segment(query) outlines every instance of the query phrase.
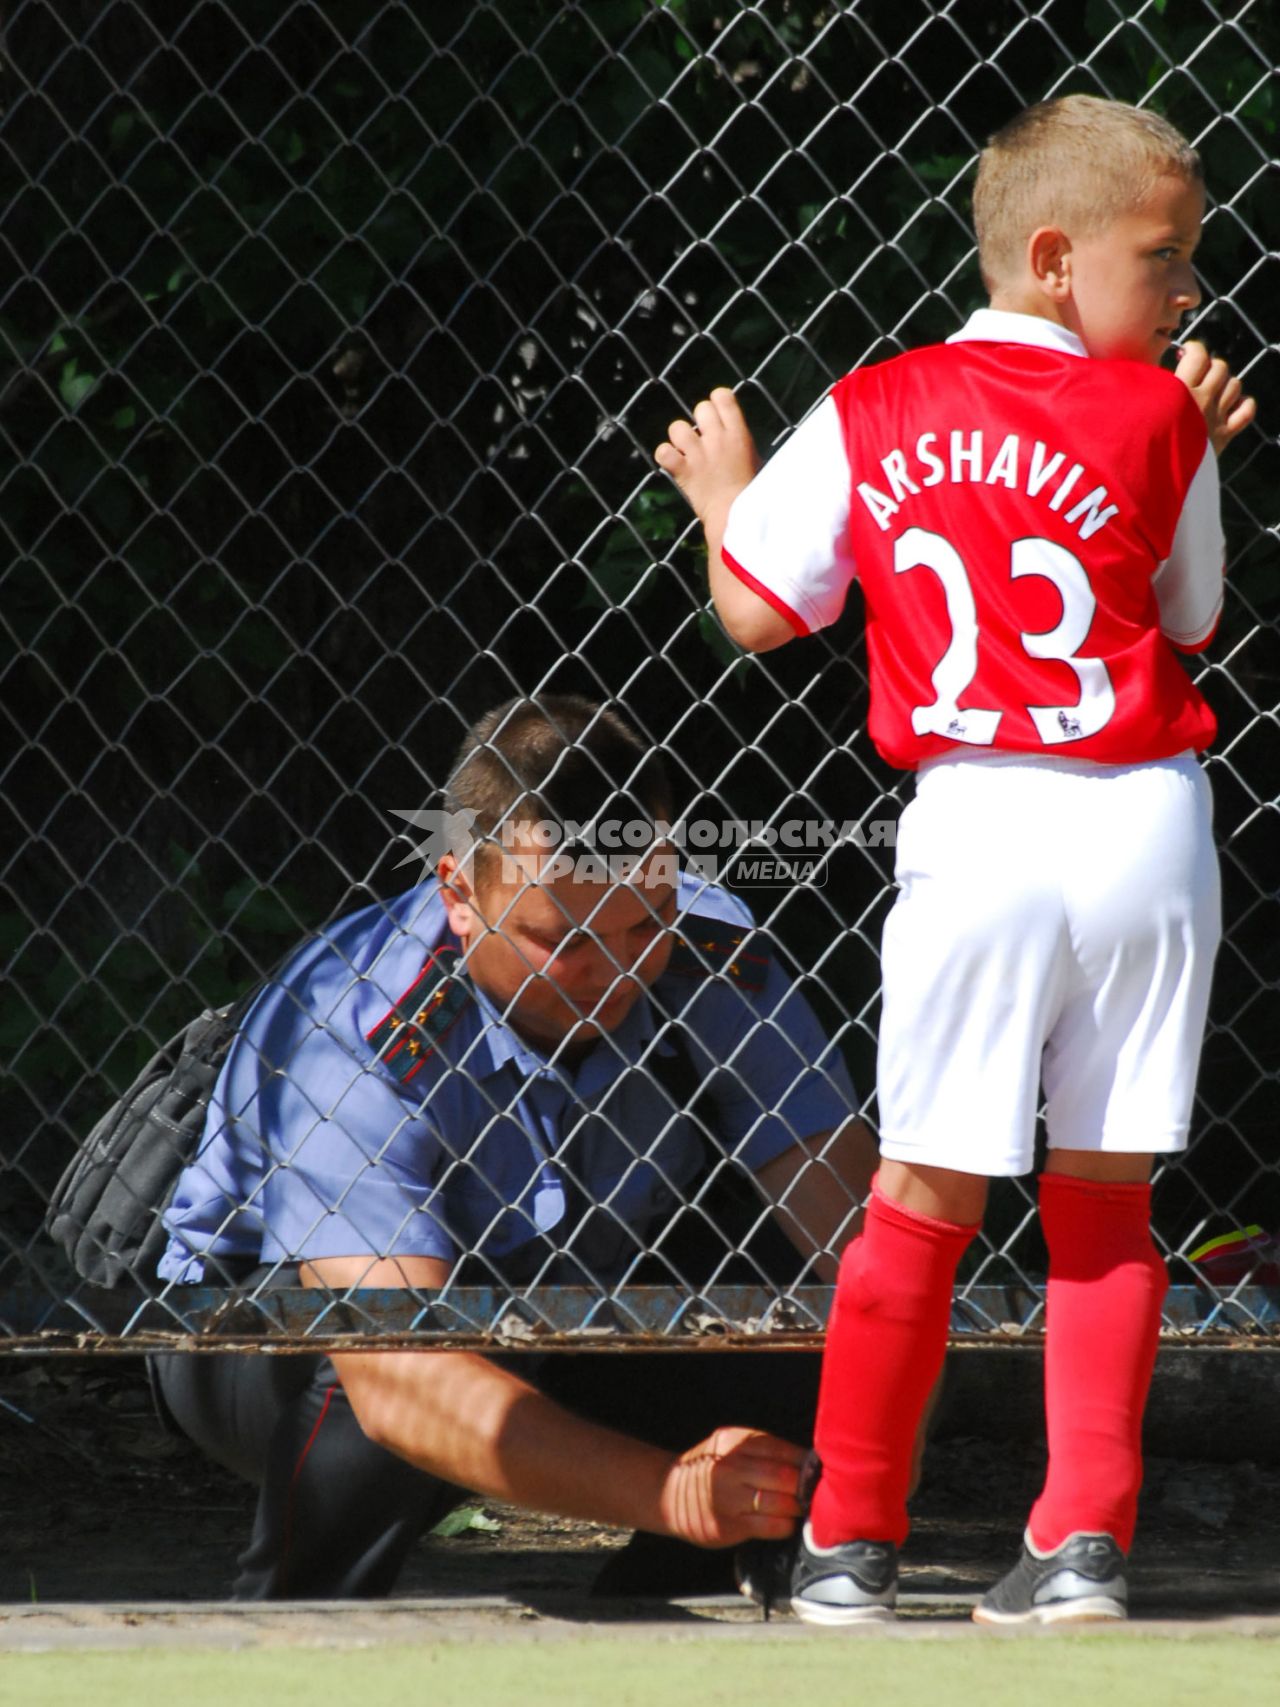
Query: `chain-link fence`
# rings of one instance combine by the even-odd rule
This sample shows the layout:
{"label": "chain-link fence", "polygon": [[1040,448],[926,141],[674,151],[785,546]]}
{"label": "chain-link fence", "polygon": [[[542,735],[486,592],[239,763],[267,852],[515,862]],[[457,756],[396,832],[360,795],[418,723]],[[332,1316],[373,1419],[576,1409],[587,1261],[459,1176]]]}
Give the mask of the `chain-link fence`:
{"label": "chain-link fence", "polygon": [[[804,1338],[821,1325],[828,1294],[760,1183],[779,1143],[831,1128],[824,1095],[873,1109],[878,948],[904,786],[864,741],[865,683],[857,614],[782,656],[740,658],[709,615],[694,529],[650,455],[668,423],[714,383],[736,383],[760,442],[769,445],[847,368],[947,334],[981,298],[967,215],[975,150],[1020,105],[1070,89],[1152,103],[1202,147],[1213,197],[1199,262],[1206,290],[1196,324],[1276,418],[1276,12],[1259,0],[953,0],[765,0],[449,0],[396,4],[10,0],[4,9],[0,474],[5,658],[6,998],[0,1328],[10,1346],[142,1342],[195,1330],[218,1342],[380,1333],[457,1343]],[[238,998],[328,921],[403,919],[406,812],[432,812],[465,728],[514,694],[612,701],[666,758],[680,825],[749,826],[685,839],[732,899],[682,918],[685,994],[655,1007],[658,1040],[680,1034],[689,989],[733,1006],[716,1061],[664,1085],[654,1049],[627,1063],[668,1099],[642,1136],[553,1070],[549,1089],[578,1112],[536,1130],[506,1092],[435,1167],[479,1183],[438,1250],[470,1253],[445,1291],[298,1290],[286,1231],[260,1250],[276,1283],[241,1285],[251,1244],[104,1292],[72,1273],[42,1229],[50,1190],[87,1130],[160,1042],[202,1008]],[[1224,463],[1231,582],[1222,635],[1196,670],[1221,721],[1210,772],[1225,873],[1226,925],[1190,1154],[1159,1173],[1155,1222],[1173,1267],[1170,1324],[1247,1332],[1275,1321],[1255,1264],[1196,1285],[1184,1258],[1207,1239],[1249,1225],[1280,1230],[1272,1105],[1277,975],[1275,443],[1254,428]],[[1044,1264],[1030,1191],[1002,1181],[957,1299],[957,1328],[1037,1324]],[[395,1117],[353,1170],[383,1175],[412,1106],[405,1040],[439,1054],[421,988],[371,978],[343,938],[348,995],[363,980],[383,1003],[364,1028]],[[802,999],[827,1053],[778,1079],[784,1005]],[[532,1162],[506,1184],[479,1168],[479,1143],[518,1116]],[[588,1200],[627,1249],[601,1268],[572,1269]],[[620,1152],[593,1170],[564,1147],[589,1116]],[[244,1190],[261,1235],[273,1177],[292,1162],[274,1154]],[[524,1262],[493,1258],[498,1223],[515,1210]],[[314,1225],[342,1214],[343,1190],[313,1187]],[[408,1166],[400,1219],[431,1214]],[[700,1127],[700,1159],[662,1147]],[[444,1078],[481,1078],[464,1054]],[[452,1014],[451,981],[425,992]],[[742,903],[767,935],[744,935]]]}

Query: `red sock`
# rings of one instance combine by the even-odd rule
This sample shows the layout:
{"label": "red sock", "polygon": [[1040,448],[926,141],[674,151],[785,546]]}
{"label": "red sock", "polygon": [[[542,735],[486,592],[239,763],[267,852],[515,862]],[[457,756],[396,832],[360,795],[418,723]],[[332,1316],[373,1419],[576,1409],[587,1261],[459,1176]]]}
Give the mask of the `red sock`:
{"label": "red sock", "polygon": [[906,1503],[915,1437],[923,1409],[945,1356],[956,1264],[978,1228],[942,1222],[908,1210],[881,1195],[874,1183],[863,1231],[844,1253],[826,1340],[814,1443],[824,1469],[811,1509],[812,1534],[819,1547],[856,1539],[901,1543],[908,1532]]}
{"label": "red sock", "polygon": [[1036,1548],[1051,1551],[1075,1531],[1107,1533],[1127,1552],[1131,1544],[1142,1477],[1141,1425],[1156,1355],[1167,1272],[1150,1236],[1150,1185],[1104,1184],[1049,1172],[1040,1178],[1039,1210],[1049,1253],[1045,1377],[1049,1464],[1045,1487],[1032,1512],[1028,1528]]}

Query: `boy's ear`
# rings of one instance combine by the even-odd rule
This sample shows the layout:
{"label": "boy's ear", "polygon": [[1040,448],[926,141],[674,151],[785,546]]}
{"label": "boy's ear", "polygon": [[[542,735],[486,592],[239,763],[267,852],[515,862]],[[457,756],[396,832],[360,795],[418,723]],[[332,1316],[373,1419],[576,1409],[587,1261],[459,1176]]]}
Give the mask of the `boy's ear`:
{"label": "boy's ear", "polygon": [[1038,228],[1029,239],[1027,253],[1029,270],[1037,290],[1054,301],[1063,301],[1070,295],[1072,261],[1070,240],[1060,227],[1047,226]]}

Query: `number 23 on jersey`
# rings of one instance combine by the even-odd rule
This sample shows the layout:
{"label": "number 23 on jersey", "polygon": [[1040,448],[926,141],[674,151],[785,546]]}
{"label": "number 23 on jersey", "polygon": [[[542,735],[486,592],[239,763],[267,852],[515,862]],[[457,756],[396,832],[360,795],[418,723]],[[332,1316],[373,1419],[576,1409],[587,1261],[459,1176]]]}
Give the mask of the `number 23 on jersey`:
{"label": "number 23 on jersey", "polygon": [[[1032,659],[1061,661],[1073,671],[1080,686],[1075,704],[1025,707],[1043,744],[1051,747],[1082,740],[1103,730],[1115,712],[1115,694],[1107,668],[1102,659],[1080,656],[1096,610],[1096,600],[1083,565],[1074,554],[1056,542],[1037,537],[1015,540],[1010,549],[1009,577],[1039,576],[1053,583],[1062,600],[1060,621],[1046,633],[1022,632],[1019,637],[1026,654]],[[977,672],[979,625],[971,578],[957,549],[939,533],[912,526],[894,542],[893,569],[899,575],[923,568],[933,572],[941,585],[952,636],[930,673],[934,700],[911,708],[911,725],[916,736],[932,735],[975,746],[992,746],[1005,711],[999,709],[959,705]]]}

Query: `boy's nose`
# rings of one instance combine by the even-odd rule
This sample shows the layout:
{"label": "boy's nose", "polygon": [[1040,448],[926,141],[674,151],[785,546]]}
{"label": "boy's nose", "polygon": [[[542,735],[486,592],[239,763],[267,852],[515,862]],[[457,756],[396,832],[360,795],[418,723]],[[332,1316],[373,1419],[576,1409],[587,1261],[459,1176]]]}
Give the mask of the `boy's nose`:
{"label": "boy's nose", "polygon": [[1189,265],[1183,275],[1177,282],[1174,293],[1175,300],[1185,309],[1193,309],[1199,306],[1202,296],[1197,276]]}

